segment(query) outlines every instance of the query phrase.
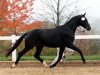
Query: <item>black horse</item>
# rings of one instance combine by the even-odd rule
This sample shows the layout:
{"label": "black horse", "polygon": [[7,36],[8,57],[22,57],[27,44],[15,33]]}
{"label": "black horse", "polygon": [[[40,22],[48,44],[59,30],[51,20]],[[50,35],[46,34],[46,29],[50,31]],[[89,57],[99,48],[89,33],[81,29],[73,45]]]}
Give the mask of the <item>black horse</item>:
{"label": "black horse", "polygon": [[84,63],[85,63],[85,59],[80,49],[73,45],[73,42],[75,38],[75,32],[77,27],[80,26],[81,26],[88,30],[91,30],[91,28],[85,16],[85,14],[81,15],[78,15],[72,18],[67,22],[63,25],[53,29],[36,29],[28,32],[22,35],[10,49],[7,50],[9,50],[7,54],[7,56],[11,54],[14,50],[15,49],[17,48],[23,39],[24,37],[25,39],[25,47],[22,51],[18,53],[18,57],[15,63],[15,64],[12,65],[12,67],[13,67],[18,64],[19,61],[21,57],[31,49],[34,47],[36,47],[36,52],[34,56],[37,59],[43,64],[46,66],[47,66],[46,62],[42,61],[44,60],[40,58],[40,54],[43,48],[43,46],[51,47],[55,48],[58,47],[60,48],[58,59],[49,66],[51,68],[56,66],[61,59],[65,48],[66,47],[70,48],[78,52],[80,55],[83,62]]}

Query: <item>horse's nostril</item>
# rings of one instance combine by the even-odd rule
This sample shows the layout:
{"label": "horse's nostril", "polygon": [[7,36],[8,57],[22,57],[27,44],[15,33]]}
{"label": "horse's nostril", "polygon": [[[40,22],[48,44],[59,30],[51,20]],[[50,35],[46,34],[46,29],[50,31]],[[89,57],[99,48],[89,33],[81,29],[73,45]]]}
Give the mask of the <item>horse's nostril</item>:
{"label": "horse's nostril", "polygon": [[87,30],[90,31],[91,29],[91,27],[88,27]]}

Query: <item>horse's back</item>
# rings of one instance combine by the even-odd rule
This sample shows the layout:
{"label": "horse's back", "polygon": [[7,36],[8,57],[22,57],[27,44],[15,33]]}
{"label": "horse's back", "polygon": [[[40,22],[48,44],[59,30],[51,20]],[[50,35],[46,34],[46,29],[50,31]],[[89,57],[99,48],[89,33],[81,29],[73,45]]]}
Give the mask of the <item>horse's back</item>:
{"label": "horse's back", "polygon": [[49,46],[53,45],[51,46],[59,45],[60,44],[62,39],[61,38],[60,33],[59,35],[59,30],[55,29],[36,29],[31,31],[27,34],[27,35],[25,39],[27,40],[25,41],[30,43],[31,45],[32,43],[35,44],[40,43],[44,45],[45,46]]}
{"label": "horse's back", "polygon": [[39,29],[34,29],[36,30],[29,31],[26,36],[25,39],[25,43],[28,44],[35,44],[39,38],[40,36],[39,35],[41,30]]}
{"label": "horse's back", "polygon": [[[58,47],[67,43],[68,41],[72,40],[69,37],[65,37],[67,34],[65,34],[65,31],[62,30],[61,29],[57,29],[55,28],[55,29],[35,29],[35,30],[30,31],[27,35],[26,38],[25,38],[26,40],[25,41],[26,41],[26,43],[33,44],[34,45],[35,44],[41,43],[42,45],[44,45],[44,46],[48,46],[48,47]],[[69,38],[70,40],[65,40]],[[67,32],[67,33],[69,33]],[[64,34],[65,34],[65,35]],[[63,35],[64,35],[64,36]],[[66,43],[65,43],[66,42]]]}

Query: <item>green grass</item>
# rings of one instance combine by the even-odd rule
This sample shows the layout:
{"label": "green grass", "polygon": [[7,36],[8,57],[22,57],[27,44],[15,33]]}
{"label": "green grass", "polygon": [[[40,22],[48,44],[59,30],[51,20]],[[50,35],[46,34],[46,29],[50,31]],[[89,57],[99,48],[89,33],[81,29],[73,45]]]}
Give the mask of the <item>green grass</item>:
{"label": "green grass", "polygon": [[[85,59],[88,60],[100,60],[100,55],[85,55]],[[81,57],[78,55],[74,55],[76,56],[70,56],[66,57],[66,60],[81,60]]]}
{"label": "green grass", "polygon": [[[85,59],[88,60],[100,60],[100,55],[85,55]],[[78,55],[73,55],[69,56],[66,56],[66,60],[70,61],[77,60],[81,60],[81,57]],[[28,61],[26,60],[30,61],[34,61],[37,60],[33,57],[35,56],[23,56],[21,59],[21,61]],[[54,60],[56,56],[41,56],[41,58],[43,58],[45,60]],[[11,57],[10,55],[7,59],[5,56],[0,56],[0,61],[11,61]]]}
{"label": "green grass", "polygon": [[[24,56],[20,59],[23,61],[28,61],[26,60],[30,61],[34,61],[37,60],[33,57],[35,56]],[[0,56],[0,61],[11,61],[12,57],[11,59],[11,56],[7,57],[7,58],[4,56]],[[41,58],[43,58],[45,60],[52,60],[57,56],[41,56]]]}

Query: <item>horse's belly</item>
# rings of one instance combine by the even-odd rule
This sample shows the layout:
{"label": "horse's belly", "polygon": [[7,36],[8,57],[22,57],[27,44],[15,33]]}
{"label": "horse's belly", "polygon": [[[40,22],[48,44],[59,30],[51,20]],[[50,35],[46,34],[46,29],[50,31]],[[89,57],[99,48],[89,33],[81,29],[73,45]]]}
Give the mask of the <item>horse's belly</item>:
{"label": "horse's belly", "polygon": [[49,47],[59,47],[59,45],[57,44],[50,44],[46,43],[48,44],[44,44],[44,46]]}
{"label": "horse's belly", "polygon": [[51,47],[59,47],[63,45],[64,44],[62,39],[60,35],[58,34],[57,34],[50,36],[51,35],[47,36],[44,36],[39,39],[40,43],[44,45],[44,46]]}
{"label": "horse's belly", "polygon": [[43,45],[49,47],[59,47],[63,45],[63,43],[54,41],[44,41],[40,43]]}

